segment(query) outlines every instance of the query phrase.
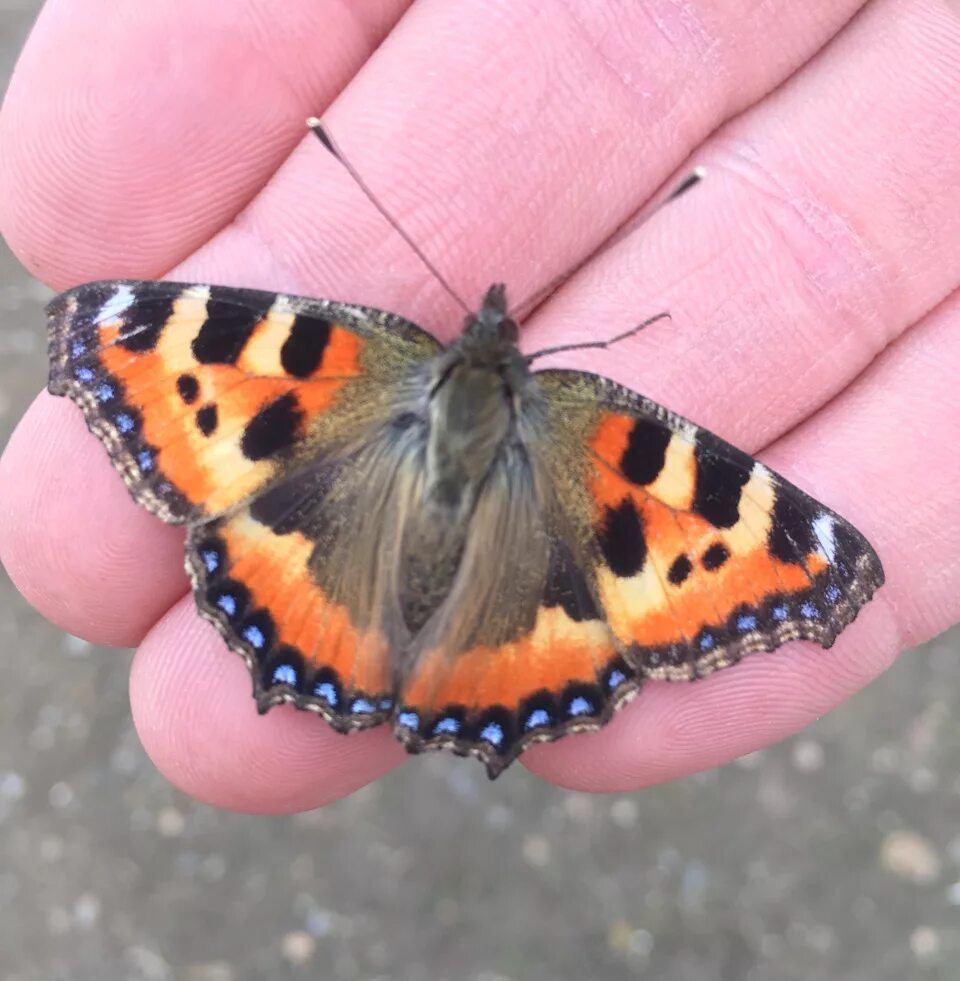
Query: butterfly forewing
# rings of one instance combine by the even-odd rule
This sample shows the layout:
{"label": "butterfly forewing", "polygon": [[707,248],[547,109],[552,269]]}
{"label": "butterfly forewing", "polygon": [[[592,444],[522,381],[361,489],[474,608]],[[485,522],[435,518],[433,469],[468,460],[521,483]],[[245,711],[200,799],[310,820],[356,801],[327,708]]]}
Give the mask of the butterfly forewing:
{"label": "butterfly forewing", "polygon": [[137,501],[166,521],[190,523],[218,515],[255,495],[320,446],[343,440],[388,410],[391,378],[440,349],[436,340],[400,318],[364,308],[261,291],[191,284],[114,281],[85,284],[55,298],[48,307],[51,393],[70,396],[82,409],[91,430],[100,438]]}
{"label": "butterfly forewing", "polygon": [[846,521],[735,447],[607,379],[579,372],[547,371],[535,376],[548,397],[550,427],[557,447],[576,447],[571,454],[554,453],[555,466],[573,469],[580,475],[585,493],[568,495],[567,506],[582,528],[581,510],[589,508],[590,541],[580,541],[580,555],[594,554],[593,579],[605,616],[630,662],[646,676],[671,680],[689,680],[736,662],[748,652],[772,649],[791,639],[810,639],[827,648],[884,580],[881,564],[865,539]]}

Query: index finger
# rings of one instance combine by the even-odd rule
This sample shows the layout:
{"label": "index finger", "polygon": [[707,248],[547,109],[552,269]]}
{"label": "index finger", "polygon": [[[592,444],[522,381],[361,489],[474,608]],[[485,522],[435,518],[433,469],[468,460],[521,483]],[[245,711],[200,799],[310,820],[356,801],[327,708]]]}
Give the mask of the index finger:
{"label": "index finger", "polygon": [[52,2],[44,5],[10,82],[0,117],[0,225],[10,247],[37,277],[56,289],[99,278],[158,278],[220,230],[252,199],[303,136],[303,118],[323,111],[356,73],[408,6],[410,0],[318,0],[314,3],[191,3],[187,17],[183,4],[170,0],[127,6],[104,0]]}

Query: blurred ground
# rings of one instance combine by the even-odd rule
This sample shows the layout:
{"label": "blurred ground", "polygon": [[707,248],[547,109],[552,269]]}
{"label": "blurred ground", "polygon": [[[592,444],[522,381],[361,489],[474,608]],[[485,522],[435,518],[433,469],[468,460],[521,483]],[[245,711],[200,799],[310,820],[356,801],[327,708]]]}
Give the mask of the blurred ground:
{"label": "blurred ground", "polygon": [[[551,789],[517,767],[492,785],[474,762],[428,756],[324,811],[273,819],[231,816],[194,803],[170,788],[146,759],[130,723],[126,689],[128,654],[97,649],[46,624],[3,578],[0,582],[0,647],[6,666],[0,697],[0,973],[2,981],[279,981],[309,978],[384,981],[611,981],[636,976],[668,981],[956,981],[960,970],[960,630],[910,654],[865,692],[797,738],[716,771],[626,797],[592,797]],[[0,440],[44,382],[42,303],[46,295],[5,250],[0,253]],[[36,6],[33,0],[8,0],[0,6],[0,70],[6,79]]]}

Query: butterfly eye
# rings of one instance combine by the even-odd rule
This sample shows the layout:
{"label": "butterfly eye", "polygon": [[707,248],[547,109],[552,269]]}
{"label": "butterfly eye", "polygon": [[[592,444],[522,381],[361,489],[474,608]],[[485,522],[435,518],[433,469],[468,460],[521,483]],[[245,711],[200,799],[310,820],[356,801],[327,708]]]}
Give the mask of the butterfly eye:
{"label": "butterfly eye", "polygon": [[512,319],[508,317],[503,317],[499,323],[500,338],[512,344],[517,342],[519,338],[519,328],[516,322]]}

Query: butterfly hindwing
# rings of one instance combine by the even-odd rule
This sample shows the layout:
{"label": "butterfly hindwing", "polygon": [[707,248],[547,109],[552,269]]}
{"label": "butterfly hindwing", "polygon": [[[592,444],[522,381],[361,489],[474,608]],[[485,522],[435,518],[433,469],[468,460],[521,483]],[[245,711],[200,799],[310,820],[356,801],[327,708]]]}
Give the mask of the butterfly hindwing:
{"label": "butterfly hindwing", "polygon": [[328,595],[313,573],[313,554],[317,543],[295,526],[278,530],[248,507],[233,514],[192,528],[187,541],[187,563],[199,611],[218,628],[230,647],[244,656],[253,678],[254,697],[261,712],[283,701],[320,713],[339,732],[379,725],[391,714],[393,682],[390,655],[385,639],[376,631],[364,631],[355,626],[347,609]]}
{"label": "butterfly hindwing", "polygon": [[645,676],[670,680],[690,680],[736,662],[749,652],[773,649],[792,639],[810,639],[827,648],[884,580],[881,564],[865,539],[846,521],[749,456],[702,429],[604,378],[576,372],[548,371],[536,375],[550,407],[547,417],[557,445],[578,448],[562,465],[580,470],[585,494],[567,502],[574,511],[588,509],[596,562],[593,580],[608,623],[630,662]]}
{"label": "butterfly hindwing", "polygon": [[349,431],[380,410],[398,372],[438,351],[438,342],[401,318],[366,308],[255,290],[163,282],[111,281],[82,285],[55,298],[49,306],[50,392],[71,397],[83,410],[89,427],[101,439],[137,502],[168,522],[192,522],[215,516],[251,497],[295,463],[299,453],[348,436]]}
{"label": "butterfly hindwing", "polygon": [[492,645],[477,644],[453,656],[442,644],[422,652],[399,694],[394,731],[410,752],[446,747],[461,755],[472,755],[484,762],[491,777],[495,777],[530,744],[555,740],[568,733],[600,728],[638,689],[641,679],[620,655],[620,649],[563,541],[553,539],[543,592],[527,612],[532,621],[519,629],[511,639]]}

